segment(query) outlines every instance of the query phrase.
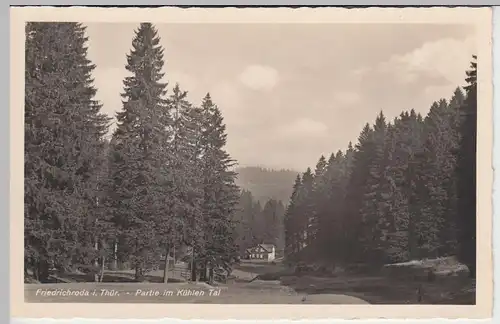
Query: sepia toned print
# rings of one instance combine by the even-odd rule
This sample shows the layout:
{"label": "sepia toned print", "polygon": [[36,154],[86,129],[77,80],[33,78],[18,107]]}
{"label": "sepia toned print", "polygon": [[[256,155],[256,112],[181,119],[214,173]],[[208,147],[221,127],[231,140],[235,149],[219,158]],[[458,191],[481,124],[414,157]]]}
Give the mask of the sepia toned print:
{"label": "sepia toned print", "polygon": [[[16,8],[11,16],[18,40],[13,40],[13,59],[13,141],[25,140],[13,146],[13,262],[13,311],[20,316],[69,317],[122,317],[239,318],[490,317],[492,298],[491,230],[491,14],[488,8],[376,9],[163,9]],[[220,315],[222,309],[233,309],[235,314]],[[137,305],[124,311],[123,302]]]}

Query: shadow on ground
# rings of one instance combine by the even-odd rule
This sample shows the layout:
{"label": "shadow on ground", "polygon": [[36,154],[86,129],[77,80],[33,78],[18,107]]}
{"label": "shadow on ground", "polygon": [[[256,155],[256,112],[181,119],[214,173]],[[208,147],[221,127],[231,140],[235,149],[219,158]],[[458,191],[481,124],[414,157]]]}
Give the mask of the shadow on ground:
{"label": "shadow on ground", "polygon": [[[93,276],[88,274],[74,273],[66,273],[63,275],[53,275],[49,277],[48,283],[80,283],[92,281]],[[104,283],[133,283],[137,282],[134,277],[134,275],[129,272],[123,271],[115,271],[111,272],[109,271],[104,274],[102,281]],[[163,277],[156,274],[146,274],[143,280],[144,282],[159,283],[163,283]],[[179,278],[175,278],[169,277],[168,280],[169,283],[177,283],[185,281]]]}

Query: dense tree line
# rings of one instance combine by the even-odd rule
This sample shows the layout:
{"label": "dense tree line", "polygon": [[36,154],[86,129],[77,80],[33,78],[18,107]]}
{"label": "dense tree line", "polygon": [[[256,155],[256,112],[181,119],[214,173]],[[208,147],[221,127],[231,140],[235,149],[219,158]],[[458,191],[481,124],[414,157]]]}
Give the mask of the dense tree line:
{"label": "dense tree line", "polygon": [[465,93],[458,87],[450,100],[441,99],[432,105],[428,114],[424,117],[412,110],[404,112],[392,121],[388,121],[381,111],[372,125],[366,123],[354,147],[350,142],[347,150],[334,153],[327,159],[321,156],[314,171],[309,168],[297,177],[285,217],[286,245],[286,257],[291,260],[327,260],[345,264],[368,263],[374,266],[417,259],[456,255],[470,268],[471,276],[475,275],[476,186],[475,181],[477,100],[476,95],[476,56],[467,75]]}
{"label": "dense tree line", "polygon": [[255,198],[251,191],[246,190],[242,190],[240,197],[238,212],[236,214],[236,240],[240,255],[244,255],[245,250],[261,243],[275,245],[277,253],[282,255],[284,247],[284,222],[285,206],[281,201],[274,199],[270,199],[262,205],[259,200]]}
{"label": "dense tree line", "polygon": [[[25,158],[25,273],[32,272],[38,281],[46,280],[51,266],[61,271],[78,270],[96,274],[95,280],[100,280],[105,263],[112,259],[127,262],[134,268],[137,281],[175,248],[189,246],[193,252],[193,277],[209,278],[216,267],[230,268],[238,252],[234,239],[235,222],[234,217],[241,193],[235,183],[234,162],[225,150],[226,132],[221,112],[208,93],[198,107],[187,100],[187,93],[177,85],[168,94],[163,71],[164,53],[155,27],[149,23],[141,23],[135,34],[125,68],[130,75],[123,80],[122,109],[116,116],[117,126],[109,142],[105,138],[111,120],[101,112],[101,106],[94,98],[96,92],[91,75],[94,66],[87,58],[85,28],[79,23],[44,23],[26,24]],[[165,271],[164,281],[169,280]]]}

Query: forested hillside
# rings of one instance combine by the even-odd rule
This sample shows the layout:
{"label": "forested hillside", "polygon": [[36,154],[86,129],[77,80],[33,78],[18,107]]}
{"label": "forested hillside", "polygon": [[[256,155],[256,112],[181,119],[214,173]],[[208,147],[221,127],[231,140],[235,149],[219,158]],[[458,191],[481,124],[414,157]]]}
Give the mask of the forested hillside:
{"label": "forested hillside", "polygon": [[246,249],[261,243],[274,244],[279,255],[283,255],[285,239],[284,222],[285,207],[282,201],[274,199],[270,199],[263,204],[253,196],[252,192],[244,190],[241,193],[238,211],[235,216],[236,224],[236,241],[242,255]]}
{"label": "forested hillside", "polygon": [[236,182],[241,188],[252,192],[254,198],[258,200],[261,204],[265,204],[266,200],[273,199],[279,200],[286,204],[287,204],[291,196],[293,183],[296,177],[299,172],[292,170],[275,170],[267,168],[257,167],[241,167],[236,169],[237,174]]}
{"label": "forested hillside", "polygon": [[402,112],[395,120],[388,121],[383,112],[379,113],[374,123],[367,123],[361,132],[355,145],[349,144],[344,152],[340,150],[327,157],[320,157],[314,169],[309,168],[296,178],[290,203],[286,212],[285,221],[287,258],[291,260],[328,260],[340,263],[367,263],[374,267],[390,262],[455,255],[469,267],[471,275],[475,275],[476,186],[475,181],[477,100],[476,95],[476,57],[467,73],[465,93],[458,87],[449,100],[441,99],[432,104],[427,115],[422,117],[413,110]]}
{"label": "forested hillside", "polygon": [[291,170],[275,170],[267,168],[257,167],[242,167],[236,169],[237,175],[235,183],[242,189],[240,199],[240,203],[235,217],[236,223],[235,239],[242,255],[246,249],[260,243],[275,244],[278,255],[283,256],[285,239],[284,226],[284,213],[292,192],[292,186],[298,172]]}

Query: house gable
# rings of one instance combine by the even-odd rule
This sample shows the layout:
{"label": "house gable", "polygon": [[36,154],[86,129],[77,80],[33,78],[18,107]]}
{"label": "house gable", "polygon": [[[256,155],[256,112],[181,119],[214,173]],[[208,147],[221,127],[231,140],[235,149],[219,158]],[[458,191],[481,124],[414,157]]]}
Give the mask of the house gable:
{"label": "house gable", "polygon": [[268,253],[272,253],[274,249],[274,245],[272,244],[259,244],[259,246],[263,251],[264,253],[264,251]]}

